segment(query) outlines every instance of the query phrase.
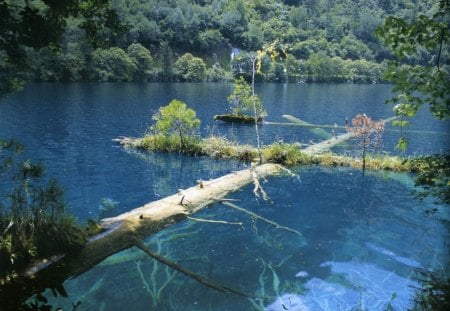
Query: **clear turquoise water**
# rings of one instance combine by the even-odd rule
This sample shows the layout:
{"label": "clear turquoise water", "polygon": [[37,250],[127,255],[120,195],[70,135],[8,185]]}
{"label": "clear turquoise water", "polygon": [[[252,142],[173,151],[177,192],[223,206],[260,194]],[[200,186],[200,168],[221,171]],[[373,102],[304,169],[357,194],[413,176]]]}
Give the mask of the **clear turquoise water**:
{"label": "clear turquoise water", "polygon": [[[256,296],[268,297],[263,300],[252,300],[233,294],[224,294],[208,288],[155,262],[136,248],[116,254],[84,274],[65,283],[70,298],[55,298],[47,292],[52,304],[70,309],[71,303],[81,301],[80,310],[231,310],[350,310],[358,306],[371,310],[382,310],[389,302],[397,310],[405,310],[410,304],[414,293],[416,268],[425,268],[440,272],[448,261],[448,233],[436,218],[445,216],[449,206],[438,206],[438,213],[428,217],[423,211],[434,206],[431,201],[419,202],[411,196],[412,182],[408,175],[367,173],[363,183],[359,171],[348,169],[324,169],[312,167],[293,169],[299,176],[270,178],[263,186],[270,197],[269,201],[256,200],[250,186],[233,195],[238,205],[302,233],[301,237],[254,220],[241,213],[219,204],[201,212],[195,217],[241,222],[244,226],[207,224],[187,220],[164,230],[145,241],[151,248],[201,274]],[[112,213],[118,214],[193,185],[197,179],[214,178],[245,166],[240,163],[174,155],[126,152],[110,141],[120,135],[138,136],[145,132],[153,112],[173,98],[184,100],[197,111],[202,121],[202,133],[220,133],[248,142],[253,142],[253,128],[247,125],[239,127],[213,123],[212,115],[224,112],[231,86],[224,84],[37,84],[0,102],[0,136],[15,137],[25,144],[29,156],[46,164],[48,175],[57,177],[66,190],[68,204],[80,220],[101,217],[101,201],[107,199],[115,202],[116,208]],[[346,118],[362,111],[376,119],[391,116],[391,108],[382,104],[389,95],[390,87],[385,85],[292,85],[268,84],[258,86],[258,91],[267,107],[270,121],[283,122],[282,114],[291,114],[311,123],[342,124]],[[434,122],[423,112],[415,120],[408,152],[426,154],[449,149],[447,124]],[[263,143],[279,140],[308,142],[322,138],[308,129],[263,125]],[[398,134],[388,131],[385,138],[386,149],[390,151]]]}

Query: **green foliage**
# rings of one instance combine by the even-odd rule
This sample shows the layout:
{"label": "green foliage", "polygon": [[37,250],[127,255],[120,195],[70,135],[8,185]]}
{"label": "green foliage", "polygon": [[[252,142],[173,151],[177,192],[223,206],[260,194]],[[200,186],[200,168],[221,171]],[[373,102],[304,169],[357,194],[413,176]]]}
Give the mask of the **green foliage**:
{"label": "green foliage", "polygon": [[316,54],[311,54],[307,61],[294,63],[291,59],[292,66],[288,72],[294,73],[298,72],[298,74],[294,74],[295,79],[310,82],[342,82],[365,83],[374,83],[382,81],[382,73],[384,66],[380,64],[369,62],[363,59],[354,61],[350,60],[345,60],[338,56],[332,57],[327,56],[325,53],[320,52]]}
{"label": "green foliage", "polygon": [[206,66],[204,62],[201,58],[195,57],[191,53],[186,53],[177,59],[174,65],[175,72],[181,81],[192,82],[199,82],[205,80],[206,76]]}
{"label": "green foliage", "polygon": [[[200,125],[200,121],[196,116],[196,112],[186,106],[184,102],[177,100],[172,100],[168,105],[160,108],[157,114],[156,114],[151,118],[156,122],[151,128],[151,132],[159,137],[158,135],[163,135],[160,137],[166,137],[172,145],[173,142],[175,146],[179,146],[179,150],[183,150],[190,147],[190,142],[196,135]],[[174,142],[173,136],[175,135],[179,140]]]}
{"label": "green foliage", "polygon": [[418,158],[409,160],[409,164],[417,174],[415,181],[415,185],[420,188],[415,190],[418,197],[422,199],[426,197],[431,196],[441,203],[450,204],[450,154],[444,154],[440,155],[436,155],[420,157]]}
{"label": "green foliage", "polygon": [[391,61],[386,72],[386,79],[394,84],[393,92],[398,94],[387,102],[395,104],[395,111],[400,115],[414,115],[422,105],[427,104],[435,117],[439,119],[446,119],[450,117],[450,98],[447,86],[450,84],[448,56],[450,34],[447,22],[449,17],[449,6],[448,1],[439,1],[439,7],[436,12],[427,15],[423,14],[411,22],[395,17],[388,17],[383,26],[377,30],[377,34],[385,45],[392,50],[396,57],[397,61]]}
{"label": "green foliage", "polygon": [[217,159],[233,159],[246,162],[249,162],[253,160],[257,157],[257,153],[254,147],[247,145],[242,145],[236,142],[230,140],[224,137],[218,136],[211,136],[202,140],[202,150],[204,154]]}
{"label": "green foliage", "polygon": [[129,56],[135,65],[137,69],[134,73],[134,81],[146,81],[151,75],[152,68],[153,64],[153,59],[150,53],[151,52],[139,43],[133,43],[128,47],[127,52],[128,56]]}
{"label": "green foliage", "polygon": [[[19,269],[26,265],[34,258],[40,258],[72,251],[85,244],[87,236],[82,227],[70,216],[65,213],[65,205],[62,188],[51,178],[46,184],[42,179],[44,172],[42,166],[33,163],[29,160],[22,160],[19,153],[23,150],[21,145],[13,141],[7,142],[0,140],[0,177],[11,185],[11,189],[7,195],[1,194],[8,199],[0,202],[0,276],[5,276],[15,269]],[[1,190],[7,190],[4,186]]]}
{"label": "green foliage", "polygon": [[277,163],[289,166],[310,163],[310,159],[306,154],[302,153],[298,145],[292,144],[287,144],[282,142],[278,142],[263,148],[262,153],[264,161],[268,162]]}
{"label": "green foliage", "polygon": [[239,116],[242,115],[247,115],[254,116],[254,109],[256,106],[256,115],[259,117],[265,117],[266,113],[261,102],[256,94],[252,96],[252,91],[250,85],[246,82],[242,76],[240,78],[235,80],[232,95],[228,96],[227,100],[231,107],[233,113]]}
{"label": "green foliage", "polygon": [[[31,48],[36,50],[47,47],[54,51],[60,49],[61,39],[69,17],[75,17],[82,20],[80,25],[84,32],[85,37],[93,46],[102,45],[106,41],[100,36],[100,32],[108,32],[113,35],[121,31],[123,27],[115,13],[108,6],[108,0],[99,0],[95,1],[83,0],[37,1],[14,1],[0,0],[0,59],[2,57],[0,75],[0,96],[13,91],[20,89],[28,78],[26,74],[30,68],[30,62],[26,54]],[[51,68],[51,64],[45,64],[46,67]],[[48,78],[54,79],[52,75]]]}
{"label": "green foliage", "polygon": [[224,40],[224,39],[221,33],[218,29],[208,29],[199,33],[198,38],[198,40],[199,48],[205,51],[213,50],[214,49],[218,47]]}
{"label": "green foliage", "polygon": [[[85,80],[110,81],[129,81],[130,75],[134,81],[201,81],[207,78],[217,82],[220,72],[211,71],[205,75],[202,63],[196,59],[190,68],[186,62],[174,69],[174,55],[184,55],[190,53],[202,58],[208,67],[215,63],[219,63],[228,76],[230,46],[242,49],[242,53],[233,59],[231,69],[234,77],[244,76],[247,81],[251,81],[252,51],[261,50],[277,40],[300,63],[295,71],[289,70],[281,58],[272,64],[264,58],[262,69],[257,72],[256,81],[354,82],[369,83],[381,81],[382,61],[392,57],[373,35],[373,30],[382,23],[383,16],[395,14],[395,18],[418,20],[420,12],[427,12],[431,6],[429,1],[421,0],[415,1],[413,6],[408,0],[358,2],[347,0],[325,1],[292,1],[270,0],[264,1],[234,0],[230,1],[216,0],[203,1],[185,0],[164,1],[160,0],[136,1],[108,0],[65,0],[48,2],[48,8],[39,1],[28,1],[24,7],[10,5],[7,0],[0,0],[1,10],[0,57],[6,59],[0,63],[0,91],[17,90],[21,88],[25,80],[54,81],[81,81]],[[114,48],[124,49],[138,43],[149,50],[151,56],[156,62],[148,62],[148,52],[142,49],[134,56],[128,53],[137,69],[132,73],[109,73],[105,68],[97,69],[91,61],[98,53],[98,49],[107,50]],[[424,53],[420,51],[420,65],[424,59]],[[447,53],[444,46],[441,58]],[[36,30],[28,31],[30,25]],[[398,80],[402,79],[398,70]]]}
{"label": "green foliage", "polygon": [[414,307],[410,310],[417,311],[426,311],[430,310],[437,311],[444,311],[450,309],[450,279],[444,273],[440,273],[436,271],[420,271],[421,275],[421,280],[422,286],[416,293],[414,300]]}
{"label": "green foliage", "polygon": [[168,42],[167,41],[163,41],[160,45],[160,62],[161,72],[160,76],[162,81],[171,81],[173,77],[173,53]]}
{"label": "green foliage", "polygon": [[128,56],[126,52],[121,49],[117,47],[115,47],[108,49],[97,49],[92,53],[93,63],[93,69],[94,79],[100,81],[104,82],[111,81],[132,81],[134,75],[137,70],[137,67],[134,61]]}
{"label": "green foliage", "polygon": [[[197,137],[189,136],[180,136],[176,134],[162,134],[158,133],[154,134],[145,135],[140,142],[139,147],[145,150],[157,152],[163,152],[174,153],[174,152],[187,154],[192,155],[203,155],[202,146],[200,145],[200,141]],[[180,138],[183,137],[183,140]]]}
{"label": "green foliage", "polygon": [[[295,71],[289,70],[280,58],[270,66],[270,61],[263,59],[263,69],[256,74],[256,81],[350,82],[369,83],[381,81],[382,61],[391,57],[383,46],[374,37],[373,30],[382,23],[382,17],[388,14],[395,14],[394,18],[405,20],[421,20],[420,14],[430,10],[430,2],[423,0],[415,1],[414,6],[405,0],[356,2],[347,0],[327,1],[283,1],[275,0],[261,1],[235,0],[226,2],[221,0],[199,1],[188,0],[110,1],[67,0],[53,1],[47,7],[36,1],[30,1],[23,7],[10,5],[6,0],[0,0],[2,22],[0,46],[0,92],[19,90],[26,80],[55,81],[79,81],[88,79],[102,81],[129,81],[130,77],[137,81],[170,81],[174,80],[173,55],[191,53],[204,59],[208,66],[219,62],[228,76],[229,45],[248,51],[260,50],[276,40],[300,62]],[[120,75],[96,68],[91,61],[98,53],[98,49],[109,50],[113,47],[124,49],[135,44],[139,44],[149,50],[156,63],[148,61],[148,53],[144,50],[136,51],[140,56],[128,54],[137,68],[133,74],[126,72]],[[201,62],[197,62],[190,70],[186,63],[180,66],[176,79],[184,81],[218,80],[219,72],[205,75]],[[251,77],[251,53],[243,52],[233,59],[231,69],[235,78],[243,75],[248,82]],[[410,52],[415,43],[393,38],[390,43],[410,46],[401,50]],[[419,48],[418,64],[408,59],[408,66],[423,65],[425,53]],[[443,70],[447,53],[444,44],[440,58]],[[387,78],[404,81],[402,72],[397,70],[395,75]],[[404,67],[405,74],[411,69],[417,70],[416,76],[423,76],[418,68]],[[23,30],[31,25],[35,28],[34,35]],[[438,71],[432,84],[443,78]],[[441,114],[442,108],[435,104],[437,114]],[[27,11],[26,18],[21,18],[21,11]],[[427,24],[423,21],[415,30]],[[430,43],[437,37],[429,37]]]}
{"label": "green foliage", "polygon": [[207,69],[206,76],[207,74],[207,81],[212,82],[219,82],[232,81],[233,79],[231,73],[222,68],[219,63],[215,63],[212,67]]}

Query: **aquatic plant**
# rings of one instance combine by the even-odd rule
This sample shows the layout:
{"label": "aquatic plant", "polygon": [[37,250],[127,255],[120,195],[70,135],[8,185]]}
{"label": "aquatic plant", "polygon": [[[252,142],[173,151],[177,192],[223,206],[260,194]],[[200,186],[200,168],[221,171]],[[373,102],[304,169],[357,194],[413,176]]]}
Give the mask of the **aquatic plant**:
{"label": "aquatic plant", "polygon": [[8,180],[12,188],[5,197],[9,199],[0,202],[0,276],[4,276],[12,272],[12,270],[22,268],[34,258],[42,258],[56,254],[69,252],[79,248],[86,242],[87,236],[86,232],[74,217],[65,213],[66,207],[63,190],[55,180],[51,179],[46,183],[42,181],[44,170],[42,166],[29,160],[22,160],[18,154],[24,149],[16,142],[7,142],[0,140],[0,174],[3,180]]}

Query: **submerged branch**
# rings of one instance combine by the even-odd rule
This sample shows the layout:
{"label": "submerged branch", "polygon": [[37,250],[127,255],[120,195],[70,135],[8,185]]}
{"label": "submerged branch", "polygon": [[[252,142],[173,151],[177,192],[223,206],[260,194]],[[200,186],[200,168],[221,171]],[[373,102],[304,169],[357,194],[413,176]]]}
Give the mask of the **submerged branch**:
{"label": "submerged branch", "polygon": [[192,217],[188,216],[187,218],[190,220],[196,221],[199,222],[214,223],[225,224],[232,225],[236,225],[243,226],[243,223],[241,222],[232,222],[217,220],[213,220],[197,218]]}
{"label": "submerged branch", "polygon": [[303,234],[296,230],[281,225],[275,222],[258,215],[254,213],[229,202],[220,202],[223,204],[229,207],[245,213],[250,215],[255,218],[256,218],[276,227],[276,228],[284,230],[289,232],[294,233],[300,236]]}
{"label": "submerged branch", "polygon": [[202,276],[180,265],[175,262],[168,259],[154,252],[141,241],[136,239],[136,244],[135,246],[139,248],[148,255],[158,261],[186,275],[194,279],[200,283],[206,286],[216,290],[220,292],[229,293],[233,293],[242,296],[250,298],[263,298],[261,297],[255,297],[255,296],[237,289],[224,285],[215,281]]}

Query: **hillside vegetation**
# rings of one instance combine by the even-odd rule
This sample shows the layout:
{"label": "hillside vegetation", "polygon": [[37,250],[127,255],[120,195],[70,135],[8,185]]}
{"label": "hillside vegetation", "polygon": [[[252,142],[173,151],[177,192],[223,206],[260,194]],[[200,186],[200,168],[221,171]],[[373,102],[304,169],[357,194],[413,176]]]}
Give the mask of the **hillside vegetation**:
{"label": "hillside vegetation", "polygon": [[[255,0],[109,0],[109,7],[116,11],[123,27],[101,28],[96,34],[100,40],[89,40],[84,28],[85,22],[82,17],[71,17],[67,22],[67,27],[58,49],[48,47],[28,52],[33,60],[32,77],[40,81],[214,81],[229,80],[241,74],[246,75],[249,70],[247,52],[256,51],[275,41],[284,50],[274,63],[267,61],[257,79],[266,81],[317,82],[380,82],[386,59],[392,58],[374,35],[375,29],[383,23],[386,17],[392,15],[413,21],[419,14],[426,14],[437,1],[407,0]],[[239,53],[231,62],[232,48],[238,49]]]}

